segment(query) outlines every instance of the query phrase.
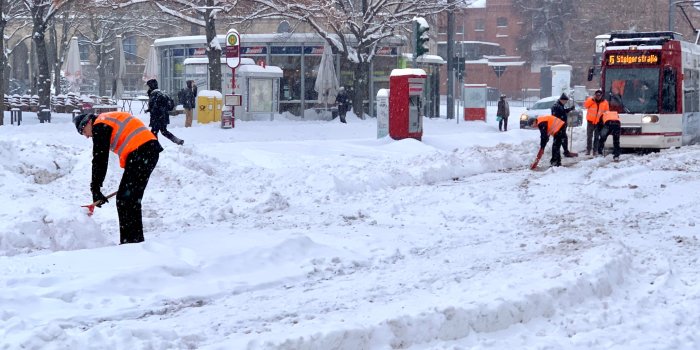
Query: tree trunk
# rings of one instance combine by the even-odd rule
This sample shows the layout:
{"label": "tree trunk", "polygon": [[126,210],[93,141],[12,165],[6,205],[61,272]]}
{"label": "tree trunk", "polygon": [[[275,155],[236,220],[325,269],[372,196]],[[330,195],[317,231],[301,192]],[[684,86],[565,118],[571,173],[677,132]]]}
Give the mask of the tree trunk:
{"label": "tree trunk", "polygon": [[365,119],[364,100],[367,99],[369,86],[368,83],[368,79],[370,68],[370,62],[361,62],[354,65],[354,72],[353,89],[351,96],[354,113],[361,119]]}
{"label": "tree trunk", "polygon": [[[206,53],[209,61],[208,65],[209,81],[209,89],[212,90],[223,92],[221,83],[222,79],[221,66],[221,50],[220,45],[217,40],[217,35],[215,25],[215,20],[211,15],[211,10],[207,10],[205,16],[206,28],[205,28],[207,43]],[[213,0],[208,0],[206,4],[210,7],[214,6]],[[215,46],[211,44],[215,42]],[[177,89],[177,86],[172,88]]]}
{"label": "tree trunk", "polygon": [[[0,96],[4,96],[5,92],[5,88],[8,82],[6,78],[8,77],[7,71],[9,71],[7,61],[7,57],[5,53],[4,40],[0,40]],[[4,125],[4,113],[5,111],[4,98],[0,98],[0,126]],[[5,22],[0,22],[0,37],[4,37],[5,26]]]}
{"label": "tree trunk", "polygon": [[45,40],[45,36],[46,26],[38,21],[40,20],[35,18],[34,22],[33,31],[34,35],[32,37],[36,49],[38,69],[37,82],[37,94],[39,97],[39,104],[46,107],[50,106],[51,80],[47,46]]}
{"label": "tree trunk", "polygon": [[106,96],[107,79],[106,75],[106,57],[105,48],[102,44],[96,47],[96,55],[97,65],[96,69],[98,74],[98,92],[99,96]]}
{"label": "tree trunk", "polygon": [[60,81],[61,73],[60,75],[61,61],[59,58],[59,45],[57,41],[57,35],[55,25],[50,29],[50,62],[53,69],[53,82],[54,92],[56,96],[62,93],[61,88]]}

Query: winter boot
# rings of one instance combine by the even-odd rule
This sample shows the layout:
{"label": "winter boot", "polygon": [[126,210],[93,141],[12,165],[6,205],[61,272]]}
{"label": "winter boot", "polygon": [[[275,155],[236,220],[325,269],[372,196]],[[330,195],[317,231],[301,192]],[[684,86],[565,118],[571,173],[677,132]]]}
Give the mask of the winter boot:
{"label": "winter boot", "polygon": [[590,156],[591,155],[591,151],[589,150],[588,149],[585,153],[586,156]]}

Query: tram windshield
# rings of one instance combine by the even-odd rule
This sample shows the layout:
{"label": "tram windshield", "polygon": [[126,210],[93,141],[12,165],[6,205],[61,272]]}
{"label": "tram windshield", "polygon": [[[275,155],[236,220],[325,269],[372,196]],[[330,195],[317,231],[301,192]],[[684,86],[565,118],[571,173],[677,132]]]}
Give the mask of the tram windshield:
{"label": "tram windshield", "polygon": [[659,107],[658,89],[659,85],[659,68],[608,68],[605,72],[605,84],[606,98],[609,102],[611,110],[621,113],[659,113]]}

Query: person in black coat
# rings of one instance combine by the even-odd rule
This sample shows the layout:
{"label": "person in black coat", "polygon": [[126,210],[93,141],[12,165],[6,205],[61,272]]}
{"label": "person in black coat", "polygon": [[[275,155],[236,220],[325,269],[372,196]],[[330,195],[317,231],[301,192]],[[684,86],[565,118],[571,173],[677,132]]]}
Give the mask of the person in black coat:
{"label": "person in black coat", "polygon": [[337,94],[336,99],[337,106],[338,110],[338,114],[342,123],[346,123],[346,113],[348,112],[350,105],[350,101],[347,92],[344,87],[340,87]]}
{"label": "person in black coat", "polygon": [[149,125],[154,135],[158,138],[158,132],[161,132],[163,135],[174,143],[180,145],[184,144],[184,141],[180,139],[167,130],[167,126],[170,122],[169,115],[168,97],[158,88],[158,83],[156,79],[151,79],[145,84],[150,88],[147,92],[149,97],[148,106],[146,112],[150,112],[150,121]]}
{"label": "person in black coat", "polygon": [[[567,104],[569,100],[568,96],[563,92],[559,99],[551,108],[551,114],[565,122],[563,129],[566,130],[567,125],[568,113],[575,109],[575,105],[567,108],[565,105]],[[576,157],[577,154],[569,151],[568,146],[568,137],[564,130],[562,140],[562,144],[563,152],[565,157]]]}
{"label": "person in black coat", "polygon": [[181,90],[178,97],[180,103],[183,107],[185,112],[185,127],[191,127],[193,118],[193,110],[196,105],[196,99],[198,90],[196,85],[193,80],[188,80],[186,83],[186,87]]}

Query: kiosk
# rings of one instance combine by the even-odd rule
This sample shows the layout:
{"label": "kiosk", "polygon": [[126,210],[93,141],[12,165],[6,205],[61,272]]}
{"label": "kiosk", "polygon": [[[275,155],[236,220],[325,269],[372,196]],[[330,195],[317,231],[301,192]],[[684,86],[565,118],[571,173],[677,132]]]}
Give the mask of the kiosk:
{"label": "kiosk", "polygon": [[424,98],[423,95],[424,87],[427,75],[423,69],[393,69],[390,78],[389,101],[389,133],[390,137],[396,140],[408,138],[414,138],[421,141],[422,133],[422,107]]}
{"label": "kiosk", "polygon": [[467,121],[476,121],[474,120],[486,121],[487,93],[487,84],[464,84],[463,87],[462,96],[464,108],[464,120]]}
{"label": "kiosk", "polygon": [[266,66],[256,65],[250,58],[243,58],[240,66],[236,67],[236,86],[234,93],[242,96],[242,100],[240,105],[234,107],[234,114],[236,119],[243,120],[273,120],[275,114],[279,113],[279,100],[280,80],[283,75],[283,71],[279,67],[273,66]]}

